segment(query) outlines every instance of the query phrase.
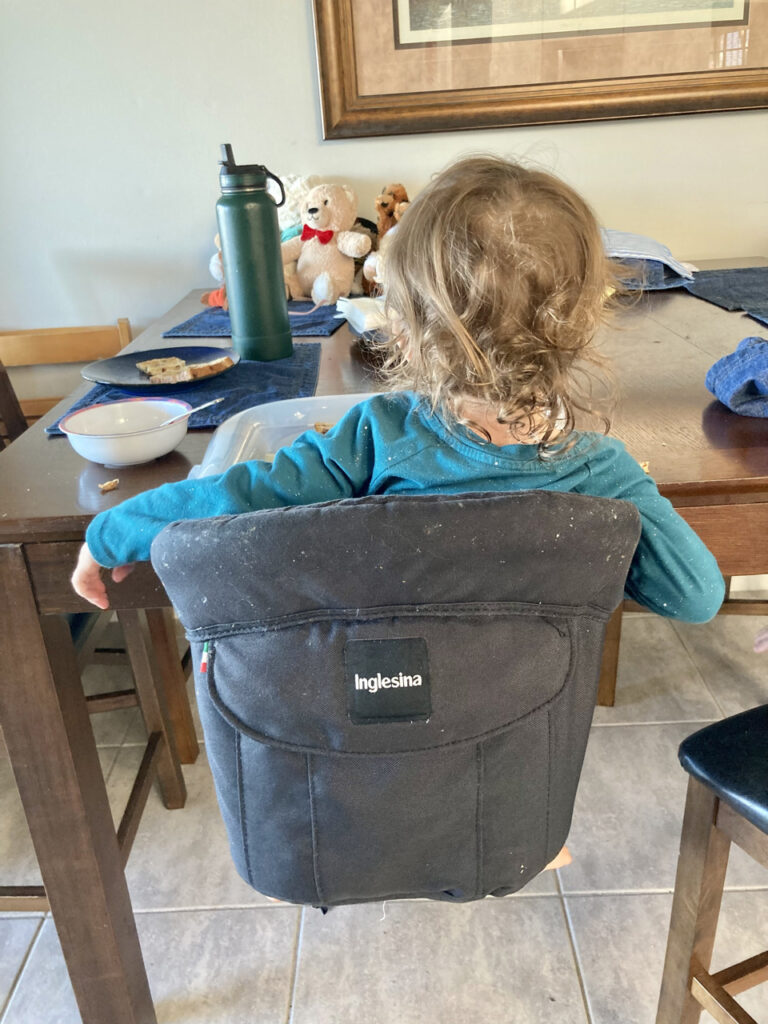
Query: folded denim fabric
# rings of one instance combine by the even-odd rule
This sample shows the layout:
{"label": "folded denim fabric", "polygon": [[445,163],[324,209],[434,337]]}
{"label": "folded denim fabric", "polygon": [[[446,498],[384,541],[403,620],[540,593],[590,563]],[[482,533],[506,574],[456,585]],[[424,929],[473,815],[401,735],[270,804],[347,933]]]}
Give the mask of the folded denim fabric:
{"label": "folded denim fabric", "polygon": [[625,287],[631,290],[659,290],[680,287],[692,276],[691,271],[686,265],[675,259],[668,247],[647,236],[612,229],[600,228],[605,251],[607,256],[621,263],[626,270],[620,276]]}
{"label": "folded denim fabric", "polygon": [[613,258],[620,264],[619,276],[623,286],[630,291],[651,291],[685,287],[689,284],[688,279],[681,276],[664,263],[658,260],[621,257]]}
{"label": "folded denim fabric", "polygon": [[741,341],[734,352],[718,360],[708,371],[705,380],[707,388],[724,404],[733,411],[742,415],[757,417],[768,417],[768,340],[755,336],[750,336]]}

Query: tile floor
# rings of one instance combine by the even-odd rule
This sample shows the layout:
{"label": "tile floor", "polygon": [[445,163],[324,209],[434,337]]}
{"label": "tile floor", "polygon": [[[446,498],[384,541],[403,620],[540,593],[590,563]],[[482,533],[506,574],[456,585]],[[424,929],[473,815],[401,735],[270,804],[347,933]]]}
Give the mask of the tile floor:
{"label": "tile floor", "polygon": [[[159,1024],[450,1024],[491,1021],[497,1024],[653,1024],[668,923],[686,779],[675,758],[679,741],[702,724],[768,700],[768,658],[751,653],[753,633],[768,620],[725,616],[705,626],[678,625],[647,615],[632,615],[625,624],[616,707],[596,712],[569,841],[575,862],[559,872],[541,875],[516,897],[460,906],[423,902],[395,902],[334,910],[327,914],[269,902],[240,881],[230,862],[205,756],[184,769],[189,795],[186,809],[167,812],[154,794],[144,815],[128,867],[128,877]],[[0,1024],[79,1024],[80,1020],[50,917],[0,915]],[[715,960],[721,966],[768,947],[768,874],[735,850],[730,867]],[[140,751],[141,727],[135,711],[120,711],[94,720],[102,759],[115,809],[122,807]],[[6,757],[0,753],[0,869],[5,884],[31,881],[37,870]],[[768,991],[756,989],[741,999],[758,1021],[768,1022]],[[112,684],[121,686],[120,669],[89,669],[89,673],[112,673]]]}

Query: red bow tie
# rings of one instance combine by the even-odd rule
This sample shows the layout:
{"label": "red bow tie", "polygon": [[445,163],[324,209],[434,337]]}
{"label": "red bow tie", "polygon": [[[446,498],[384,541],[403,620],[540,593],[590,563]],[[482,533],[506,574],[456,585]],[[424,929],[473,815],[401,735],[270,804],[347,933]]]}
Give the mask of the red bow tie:
{"label": "red bow tie", "polygon": [[317,237],[320,243],[324,245],[330,242],[334,234],[333,230],[317,230],[305,224],[302,231],[301,240],[304,241]]}

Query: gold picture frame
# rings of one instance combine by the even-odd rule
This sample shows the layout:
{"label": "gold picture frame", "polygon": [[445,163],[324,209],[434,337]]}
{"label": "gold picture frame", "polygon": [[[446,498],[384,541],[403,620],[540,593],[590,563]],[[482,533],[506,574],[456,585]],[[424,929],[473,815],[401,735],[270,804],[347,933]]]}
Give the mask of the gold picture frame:
{"label": "gold picture frame", "polygon": [[[675,0],[635,0],[631,7],[646,12],[618,23],[578,12],[592,6],[590,0],[496,0],[477,3],[463,0],[313,0],[324,138],[331,139],[741,110],[768,107],[768,0],[681,0]],[[565,11],[564,17],[512,23],[494,12],[536,8]],[[446,11],[453,22],[445,28]]]}

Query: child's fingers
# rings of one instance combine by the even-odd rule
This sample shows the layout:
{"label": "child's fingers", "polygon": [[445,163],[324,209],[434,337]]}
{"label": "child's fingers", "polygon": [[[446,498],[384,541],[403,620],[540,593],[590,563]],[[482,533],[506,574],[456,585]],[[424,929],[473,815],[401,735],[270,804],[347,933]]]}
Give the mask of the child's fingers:
{"label": "child's fingers", "polygon": [[120,583],[133,571],[135,563],[130,563],[124,565],[118,566],[113,569],[111,574],[113,582]]}
{"label": "child's fingers", "polygon": [[104,583],[101,577],[101,567],[93,558],[85,543],[80,550],[77,563],[71,581],[73,588],[78,595],[96,606],[104,610],[110,607]]}
{"label": "child's fingers", "polygon": [[109,609],[109,601],[104,583],[100,578],[91,582],[83,591],[81,595],[91,603],[103,610]]}
{"label": "child's fingers", "polygon": [[754,640],[753,647],[754,651],[758,653],[763,653],[768,652],[768,626],[758,632]]}
{"label": "child's fingers", "polygon": [[71,581],[73,588],[78,595],[101,609],[106,610],[109,606],[106,588],[98,570],[94,573],[89,570],[76,569]]}

